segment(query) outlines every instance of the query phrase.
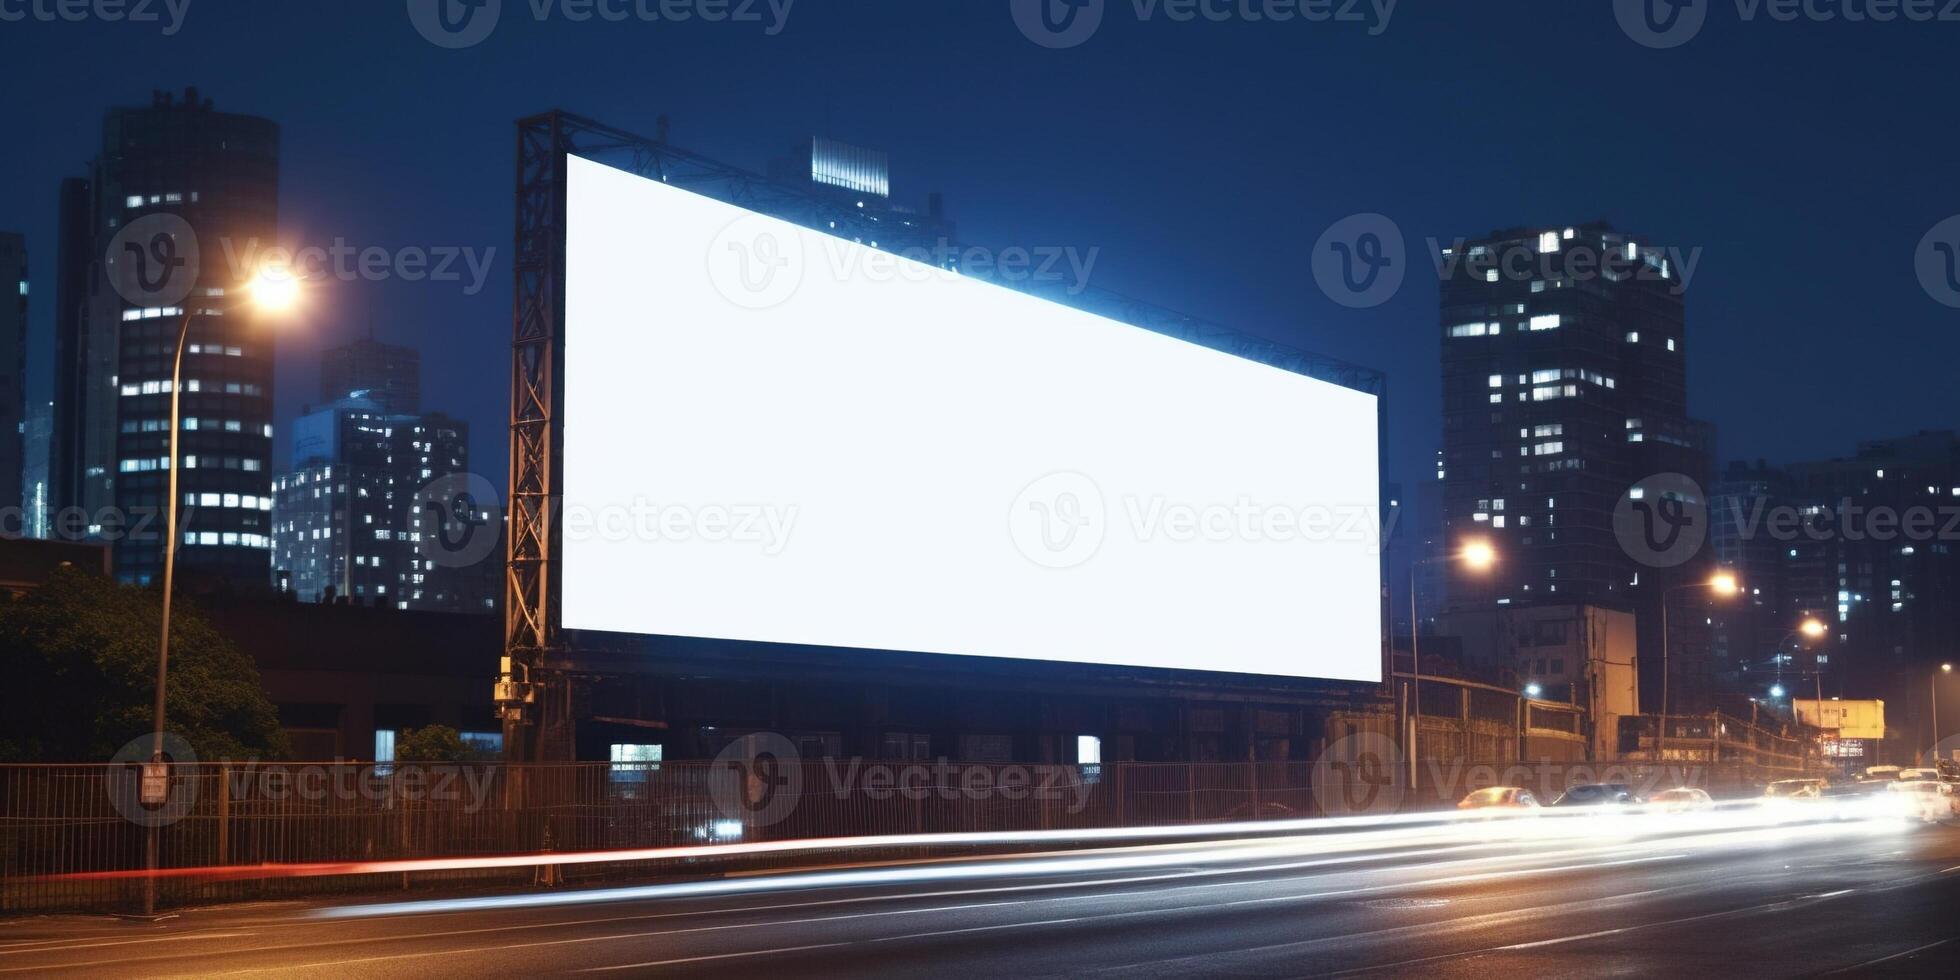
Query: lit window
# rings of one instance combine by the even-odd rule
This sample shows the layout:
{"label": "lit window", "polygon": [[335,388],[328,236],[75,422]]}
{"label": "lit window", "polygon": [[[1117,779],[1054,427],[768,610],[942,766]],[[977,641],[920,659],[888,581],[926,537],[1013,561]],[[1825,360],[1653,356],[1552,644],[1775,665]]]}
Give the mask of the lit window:
{"label": "lit window", "polygon": [[1535,331],[1555,329],[1559,328],[1563,322],[1560,314],[1542,314],[1531,317],[1528,325],[1530,330]]}
{"label": "lit window", "polygon": [[1456,325],[1450,328],[1449,336],[1453,338],[1474,337],[1486,336],[1489,332],[1487,324],[1482,322]]}
{"label": "lit window", "polygon": [[1490,375],[1488,378],[1488,386],[1492,388],[1498,388],[1503,386],[1503,375]]}
{"label": "lit window", "polygon": [[1636,344],[1640,342],[1640,335],[1638,331],[1631,331],[1626,334],[1626,342]]}
{"label": "lit window", "polygon": [[1549,231],[1541,234],[1539,241],[1539,252],[1544,253],[1558,252],[1561,247],[1560,235],[1556,232]]}

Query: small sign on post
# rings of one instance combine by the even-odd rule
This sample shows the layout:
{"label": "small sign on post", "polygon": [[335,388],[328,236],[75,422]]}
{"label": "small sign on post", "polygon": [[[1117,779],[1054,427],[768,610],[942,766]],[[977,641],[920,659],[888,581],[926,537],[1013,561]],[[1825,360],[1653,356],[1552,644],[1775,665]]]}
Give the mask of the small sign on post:
{"label": "small sign on post", "polygon": [[168,801],[168,767],[166,763],[143,763],[141,777],[141,802],[145,805],[161,805]]}

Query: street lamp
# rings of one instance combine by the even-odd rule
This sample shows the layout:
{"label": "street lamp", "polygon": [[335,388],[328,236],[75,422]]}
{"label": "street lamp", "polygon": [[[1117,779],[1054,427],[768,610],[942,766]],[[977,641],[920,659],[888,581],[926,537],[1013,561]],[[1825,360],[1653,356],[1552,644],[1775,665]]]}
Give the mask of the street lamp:
{"label": "street lamp", "polygon": [[1414,790],[1417,773],[1420,703],[1419,613],[1417,607],[1417,572],[1423,566],[1457,559],[1474,571],[1482,572],[1494,566],[1497,560],[1497,552],[1488,540],[1474,539],[1465,542],[1455,554],[1438,555],[1416,558],[1410,562],[1410,592],[1412,675],[1411,695],[1408,712],[1409,738],[1408,764],[1409,768],[1409,789]]}
{"label": "street lamp", "polygon": [[[178,546],[177,524],[180,505],[178,483],[181,461],[179,453],[182,371],[189,330],[200,309],[187,305],[177,335],[170,386],[170,410],[168,440],[161,618],[153,715],[154,723],[151,765],[164,766],[167,685],[175,553]],[[251,307],[270,314],[290,309],[298,300],[299,284],[291,269],[262,267],[245,282],[245,300],[227,300],[218,310],[222,313]],[[158,828],[153,823],[146,843],[146,867],[153,873],[158,867]],[[154,915],[155,877],[147,877],[143,905],[143,915]],[[159,769],[159,784],[167,786],[167,769]],[[152,782],[146,772],[144,783]]]}
{"label": "street lamp", "polygon": [[1526,696],[1534,699],[1539,697],[1542,693],[1542,686],[1535,682],[1526,685],[1524,692]]}
{"label": "street lamp", "polygon": [[1669,618],[1668,597],[1674,593],[1706,588],[1719,598],[1737,595],[1741,589],[1738,579],[1732,572],[1719,571],[1705,583],[1689,583],[1662,590],[1660,598],[1661,612],[1661,640],[1663,668],[1660,728],[1656,743],[1656,762],[1665,762],[1665,746],[1667,735],[1671,670],[1669,658]]}

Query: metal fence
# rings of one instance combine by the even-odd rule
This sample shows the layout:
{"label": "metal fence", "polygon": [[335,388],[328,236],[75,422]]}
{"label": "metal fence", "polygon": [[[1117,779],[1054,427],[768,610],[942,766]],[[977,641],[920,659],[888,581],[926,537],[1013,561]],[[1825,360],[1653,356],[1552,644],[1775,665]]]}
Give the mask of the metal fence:
{"label": "metal fence", "polygon": [[[579,863],[546,872],[534,866],[432,871],[266,876],[261,866],[593,851],[863,835],[1075,829],[1311,817],[1445,806],[1483,784],[1519,782],[1550,796],[1568,784],[1615,774],[1599,765],[1423,762],[1411,791],[1404,766],[1392,758],[1355,758],[1323,765],[1303,762],[1034,765],[810,759],[774,766],[690,762],[607,764],[203,764],[173,766],[168,803],[152,808],[140,802],[140,767],[121,765],[0,765],[0,913],[58,910],[117,910],[135,907],[143,881],[73,876],[142,870],[153,825],[161,869],[210,869],[158,881],[157,902],[163,906],[463,883],[510,885],[825,863],[838,854]],[[1672,768],[1635,764],[1628,777],[1704,785],[1721,795],[1760,786],[1761,774],[1742,767]],[[915,847],[884,856],[923,854]]]}

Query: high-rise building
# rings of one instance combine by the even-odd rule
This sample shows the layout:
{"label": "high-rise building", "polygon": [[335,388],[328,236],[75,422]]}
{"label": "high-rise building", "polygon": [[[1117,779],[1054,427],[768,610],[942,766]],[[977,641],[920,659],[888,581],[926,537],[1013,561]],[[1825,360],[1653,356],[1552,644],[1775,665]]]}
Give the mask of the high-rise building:
{"label": "high-rise building", "polygon": [[371,338],[366,338],[322,352],[320,398],[327,403],[358,396],[367,398],[388,414],[414,414],[420,411],[419,352],[413,348],[382,343]]}
{"label": "high-rise building", "polygon": [[[1960,540],[1960,436],[1950,431],[1929,431],[1898,438],[1862,442],[1852,456],[1783,466],[1731,464],[1715,498],[1717,548],[1724,565],[1732,564],[1762,591],[1751,590],[1753,619],[1718,620],[1717,641],[1727,654],[1723,679],[1736,694],[1761,698],[1780,685],[1787,695],[1885,699],[1901,720],[1928,714],[1926,675],[1960,648]],[[1828,627],[1823,637],[1805,637],[1797,630],[1809,618]]]}
{"label": "high-rise building", "polygon": [[[178,490],[187,508],[179,528],[178,571],[186,580],[221,579],[235,585],[260,586],[269,578],[273,335],[229,299],[250,276],[253,255],[277,242],[279,128],[268,119],[218,112],[192,88],[181,98],[158,92],[148,107],[110,109],[103,121],[101,144],[86,178],[64,182],[57,296],[53,499],[57,534],[114,540],[116,573],[127,582],[147,583],[161,571],[164,493],[169,472],[170,379],[178,329],[187,309],[192,315],[185,352]],[[174,277],[180,300],[146,302],[140,290]]]}
{"label": "high-rise building", "polygon": [[52,536],[50,461],[53,409],[52,401],[40,400],[29,406],[23,436],[26,457],[23,466],[22,497],[24,536],[45,539]]}
{"label": "high-rise building", "polygon": [[[1446,250],[1441,288],[1444,525],[1451,549],[1474,537],[1488,540],[1501,558],[1487,571],[1453,566],[1446,587],[1454,609],[1553,603],[1582,603],[1635,611],[1641,638],[1643,704],[1660,704],[1660,603],[1674,585],[1707,574],[1704,558],[1663,568],[1630,555],[1615,533],[1615,506],[1637,481],[1672,472],[1706,485],[1711,431],[1687,415],[1684,289],[1667,253],[1600,222],[1581,226],[1508,230]],[[1687,711],[1708,688],[1707,641],[1701,596],[1674,591],[1668,656],[1675,712]]]}
{"label": "high-rise building", "polygon": [[26,458],[25,429],[27,406],[27,350],[28,258],[24,237],[16,233],[0,232],[0,533],[24,535],[24,475]]}
{"label": "high-rise building", "polygon": [[418,491],[432,483],[468,470],[468,424],[437,412],[419,415],[392,413],[371,396],[355,395],[303,416],[294,424],[292,468],[276,477],[273,509],[274,565],[278,586],[307,602],[340,601],[418,610],[481,612],[493,609],[497,579],[482,568],[449,566],[428,558],[420,545],[422,535],[436,533],[432,517],[418,509]]}

